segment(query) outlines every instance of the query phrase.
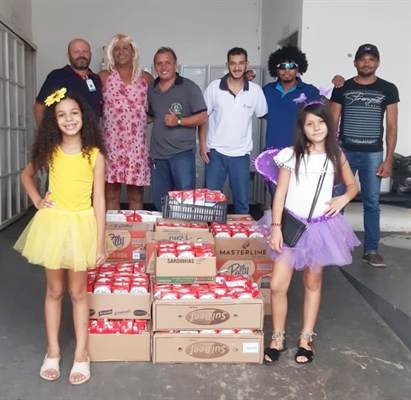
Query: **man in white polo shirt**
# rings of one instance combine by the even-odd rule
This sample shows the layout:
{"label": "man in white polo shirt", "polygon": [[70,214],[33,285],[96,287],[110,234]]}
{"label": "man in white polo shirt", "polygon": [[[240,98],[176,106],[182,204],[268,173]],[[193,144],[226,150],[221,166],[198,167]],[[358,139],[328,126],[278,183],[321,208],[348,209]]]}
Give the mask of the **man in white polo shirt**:
{"label": "man in white polo shirt", "polygon": [[229,71],[227,75],[210,83],[204,93],[209,118],[207,127],[204,125],[199,128],[200,154],[205,163],[205,188],[222,191],[228,174],[229,181],[234,203],[234,213],[239,214],[247,214],[249,210],[248,198],[249,194],[250,170],[250,153],[253,147],[252,136],[252,118],[253,114],[262,119],[267,113],[267,105],[264,94],[260,86],[247,80],[245,73],[249,66],[246,49],[236,47],[228,51],[226,65]]}

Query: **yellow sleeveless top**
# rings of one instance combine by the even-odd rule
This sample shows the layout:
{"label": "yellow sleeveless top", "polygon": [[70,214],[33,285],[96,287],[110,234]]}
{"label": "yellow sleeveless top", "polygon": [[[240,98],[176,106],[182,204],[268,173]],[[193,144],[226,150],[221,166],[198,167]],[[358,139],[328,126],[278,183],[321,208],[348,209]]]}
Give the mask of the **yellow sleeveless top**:
{"label": "yellow sleeveless top", "polygon": [[49,198],[56,203],[55,209],[75,212],[85,210],[91,208],[91,199],[94,177],[94,169],[99,149],[93,148],[90,152],[90,158],[80,153],[72,155],[65,154],[58,146],[53,159],[53,165],[49,171],[49,190],[53,190]]}

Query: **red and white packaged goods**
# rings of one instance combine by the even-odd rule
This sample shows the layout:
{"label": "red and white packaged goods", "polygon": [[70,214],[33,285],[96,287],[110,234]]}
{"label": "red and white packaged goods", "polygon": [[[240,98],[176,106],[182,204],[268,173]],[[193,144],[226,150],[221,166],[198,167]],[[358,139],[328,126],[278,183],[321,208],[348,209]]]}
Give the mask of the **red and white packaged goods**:
{"label": "red and white packaged goods", "polygon": [[201,243],[196,243],[185,241],[166,241],[158,244],[157,257],[160,258],[177,258],[200,257],[215,257],[213,244]]}
{"label": "red and white packaged goods", "polygon": [[96,319],[92,320],[89,320],[89,332],[92,334],[140,334],[147,331],[148,327],[147,320],[137,320],[129,319],[117,320],[109,319]]}
{"label": "red and white packaged goods", "polygon": [[171,300],[211,300],[215,299],[220,300],[231,299],[251,299],[259,296],[259,291],[258,286],[255,282],[251,282],[247,276],[235,275],[217,275],[215,283],[201,284],[154,284],[153,291],[154,299]]}
{"label": "red and white packaged goods", "polygon": [[217,203],[226,201],[226,195],[218,190],[213,191],[208,189],[197,189],[193,190],[173,191],[168,191],[168,196],[179,203],[183,204],[203,206],[213,207]]}
{"label": "red and white packaged goods", "polygon": [[236,223],[211,223],[210,226],[212,234],[216,237],[262,237],[266,236],[266,231],[262,228],[253,226],[248,223],[234,222]]}
{"label": "red and white packaged goods", "polygon": [[88,270],[88,274],[87,291],[90,293],[128,293],[132,294],[145,293],[149,293],[149,276],[144,273],[144,262],[120,262],[118,263],[111,263],[105,264],[99,267]]}
{"label": "red and white packaged goods", "polygon": [[157,211],[137,210],[107,210],[106,215],[106,222],[156,222],[156,219],[162,217],[162,213]]}

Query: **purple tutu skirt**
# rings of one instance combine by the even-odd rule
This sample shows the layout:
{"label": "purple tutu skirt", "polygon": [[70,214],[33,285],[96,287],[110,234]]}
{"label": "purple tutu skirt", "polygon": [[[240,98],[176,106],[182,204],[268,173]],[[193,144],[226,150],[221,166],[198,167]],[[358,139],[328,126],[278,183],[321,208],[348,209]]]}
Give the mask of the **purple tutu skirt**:
{"label": "purple tutu skirt", "polygon": [[[343,215],[339,214],[335,217],[329,217],[323,216],[312,219],[308,227],[299,240],[293,249],[284,243],[282,253],[274,252],[267,243],[271,230],[272,214],[270,209],[264,215],[256,224],[259,228],[263,227],[266,232],[265,240],[267,247],[267,254],[275,261],[281,261],[285,263],[295,270],[303,270],[308,267],[312,272],[316,272],[325,266],[342,266],[352,264],[352,257],[351,253],[355,247],[361,244],[351,227],[346,220]],[[293,214],[297,218],[301,221],[306,222],[306,219]]]}

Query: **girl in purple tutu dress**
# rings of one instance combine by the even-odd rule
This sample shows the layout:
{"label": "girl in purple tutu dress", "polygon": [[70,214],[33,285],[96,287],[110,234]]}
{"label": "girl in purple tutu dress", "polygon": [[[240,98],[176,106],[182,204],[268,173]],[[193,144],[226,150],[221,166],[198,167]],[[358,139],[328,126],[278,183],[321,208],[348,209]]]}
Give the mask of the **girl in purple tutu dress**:
{"label": "girl in purple tutu dress", "polygon": [[[347,161],[335,138],[332,114],[322,101],[314,101],[303,106],[297,117],[293,147],[277,150],[268,150],[257,157],[255,164],[258,171],[277,185],[271,212],[267,212],[257,224],[266,226],[270,233],[267,240],[269,253],[274,262],[270,285],[273,331],[271,345],[264,350],[264,363],[273,364],[286,349],[285,328],[287,309],[287,293],[294,270],[303,270],[305,291],[303,328],[300,336],[299,347],[295,357],[296,363],[310,363],[313,359],[313,339],[315,335],[314,329],[320,305],[323,267],[331,265],[343,266],[352,263],[351,252],[360,242],[347,222],[340,212],[358,192],[358,186]],[[325,178],[310,223],[295,247],[288,247],[283,241],[281,220],[284,207],[299,220],[306,222],[313,200],[319,178],[325,168]],[[345,194],[332,198],[333,186],[343,181],[347,188]],[[329,162],[325,165],[326,157]]]}

